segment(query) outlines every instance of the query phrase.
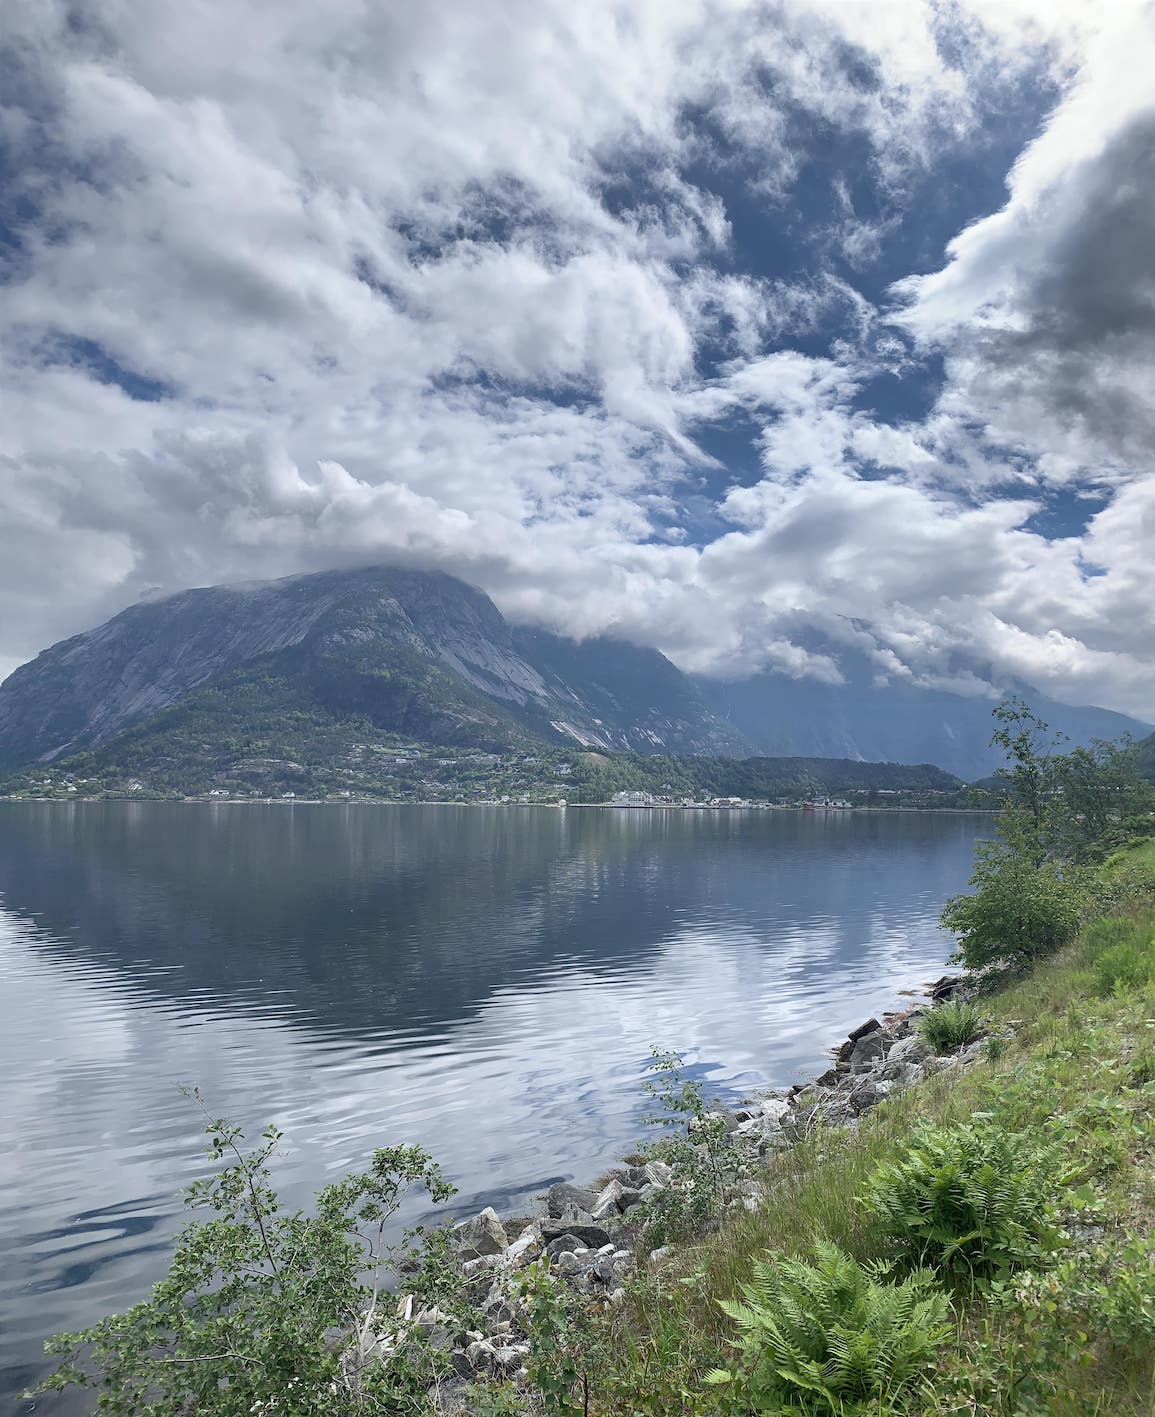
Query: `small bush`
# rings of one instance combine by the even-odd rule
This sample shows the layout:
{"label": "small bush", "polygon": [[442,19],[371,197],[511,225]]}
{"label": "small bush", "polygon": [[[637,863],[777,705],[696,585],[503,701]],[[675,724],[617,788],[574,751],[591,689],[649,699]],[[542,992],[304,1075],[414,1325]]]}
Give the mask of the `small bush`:
{"label": "small bush", "polygon": [[929,1011],[918,1020],[918,1031],[923,1040],[940,1053],[946,1053],[973,1043],[983,1034],[984,1019],[978,1008],[969,1002],[951,1000]]}
{"label": "small bush", "polygon": [[712,1383],[732,1385],[744,1411],[831,1414],[903,1410],[904,1399],[931,1365],[936,1351],[950,1334],[949,1301],[927,1274],[915,1274],[902,1283],[882,1282],[829,1242],[815,1245],[815,1264],[772,1258],[755,1265],[753,1281],[741,1287],[745,1302],[723,1301],[721,1307],[737,1326],[742,1358],[736,1370],[715,1370],[707,1378]]}
{"label": "small bush", "polygon": [[903,1258],[910,1264],[931,1267],[970,1282],[1046,1262],[1064,1239],[1055,1222],[1055,1203],[1061,1186],[1058,1145],[1043,1146],[1025,1137],[1001,1130],[981,1119],[947,1128],[923,1124],[903,1158],[878,1168],[861,1198],[880,1232],[899,1243]]}
{"label": "small bush", "polygon": [[1023,967],[1069,943],[1079,931],[1083,896],[1074,882],[1066,879],[1052,862],[1037,864],[1002,841],[979,842],[976,848],[976,865],[970,883],[977,888],[974,894],[954,896],[947,902],[941,917],[943,927],[959,935],[958,957],[969,969],[982,969],[992,965]]}
{"label": "small bush", "polygon": [[647,1126],[663,1129],[665,1136],[648,1148],[649,1154],[674,1166],[676,1179],[645,1207],[644,1244],[648,1248],[700,1238],[717,1227],[726,1208],[726,1186],[748,1173],[748,1157],[738,1149],[727,1132],[725,1118],[705,1102],[700,1083],[688,1075],[681,1055],[652,1049],[649,1080],[642,1087],[660,1110],[644,1119]]}
{"label": "small bush", "polygon": [[[436,1204],[454,1193],[431,1158],[419,1147],[386,1147],[375,1151],[369,1171],[322,1188],[313,1215],[285,1209],[271,1184],[270,1163],[282,1135],[269,1126],[258,1149],[245,1153],[240,1129],[220,1119],[208,1121],[209,1155],[222,1169],[189,1189],[188,1204],[211,1211],[210,1218],[192,1222],[179,1234],[169,1271],[146,1300],[81,1332],[57,1335],[47,1348],[63,1361],[41,1390],[62,1390],[76,1386],[98,1389],[94,1410],[129,1417],[196,1412],[199,1417],[240,1417],[291,1410],[294,1417],[327,1417],[335,1411],[351,1414],[415,1414],[424,1409],[426,1390],[449,1360],[391,1324],[382,1301],[383,1279],[402,1258],[385,1241],[387,1227],[410,1187],[421,1187]],[[400,1351],[391,1364],[370,1361],[380,1334],[392,1330]]]}

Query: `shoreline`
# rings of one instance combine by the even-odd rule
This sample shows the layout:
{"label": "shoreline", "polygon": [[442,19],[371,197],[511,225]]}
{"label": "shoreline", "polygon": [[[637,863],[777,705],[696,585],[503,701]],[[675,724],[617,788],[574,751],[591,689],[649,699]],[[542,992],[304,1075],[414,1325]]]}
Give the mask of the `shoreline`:
{"label": "shoreline", "polygon": [[[702,1096],[704,1111],[667,1113],[677,1140],[672,1147],[639,1147],[618,1160],[593,1182],[559,1181],[538,1197],[535,1212],[503,1219],[491,1204],[450,1224],[461,1266],[461,1296],[485,1321],[478,1329],[460,1333],[451,1316],[400,1289],[397,1314],[446,1348],[456,1384],[462,1389],[481,1378],[523,1379],[530,1354],[529,1327],[521,1296],[524,1271],[537,1261],[574,1294],[612,1309],[624,1303],[628,1278],[641,1268],[656,1268],[740,1216],[760,1209],[764,1195],[757,1171],[775,1154],[791,1151],[820,1127],[852,1134],[861,1118],[896,1090],[914,1088],[928,1077],[975,1063],[985,1052],[990,1032],[965,1047],[939,1054],[920,1034],[916,1022],[927,1011],[970,990],[966,975],[944,975],[935,981],[896,993],[906,1006],[873,1015],[830,1049],[831,1065],[816,1078],[787,1087],[760,1089],[744,1101],[732,1104]],[[719,1190],[705,1232],[690,1236],[655,1237],[654,1223],[677,1209],[702,1181],[693,1153],[709,1151]]]}
{"label": "shoreline", "polygon": [[194,806],[269,806],[374,807],[378,806],[405,807],[497,808],[514,810],[541,809],[552,811],[601,810],[630,813],[659,812],[703,812],[733,814],[777,812],[788,812],[823,818],[840,817],[857,813],[880,815],[925,815],[999,816],[1001,809],[996,807],[915,807],[855,806],[850,808],[809,810],[799,807],[774,804],[740,807],[726,806],[663,804],[640,806],[624,806],[612,803],[506,802],[495,800],[396,799],[361,797],[353,799],[260,797],[211,798],[196,796],[166,798],[132,796],[104,797],[78,796],[67,798],[50,798],[9,795],[0,797],[0,801],[59,806],[89,805],[112,802],[119,803]]}

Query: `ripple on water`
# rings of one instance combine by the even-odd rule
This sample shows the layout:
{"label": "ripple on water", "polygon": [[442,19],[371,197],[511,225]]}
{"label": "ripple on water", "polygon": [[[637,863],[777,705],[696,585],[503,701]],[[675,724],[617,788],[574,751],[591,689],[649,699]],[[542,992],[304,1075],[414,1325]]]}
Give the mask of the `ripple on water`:
{"label": "ripple on water", "polygon": [[[641,1081],[652,1045],[679,1049],[710,1088],[735,1094],[814,1073],[833,1039],[908,984],[939,972],[951,946],[935,926],[941,901],[964,884],[981,818],[856,817],[823,824],[792,814],[638,814],[442,813],[436,809],[218,813],[145,804],[97,804],[68,811],[0,803],[0,1310],[0,1406],[42,1371],[42,1339],[130,1303],[162,1272],[180,1214],[176,1193],[204,1171],[200,1112],[180,1086],[199,1085],[211,1110],[257,1129],[272,1120],[287,1133],[277,1172],[287,1202],[302,1205],[319,1184],[363,1163],[376,1144],[422,1142],[462,1188],[458,1210],[492,1199],[518,1210],[556,1179],[592,1177],[641,1135]],[[80,1407],[57,1402],[37,1410],[70,1415]]]}

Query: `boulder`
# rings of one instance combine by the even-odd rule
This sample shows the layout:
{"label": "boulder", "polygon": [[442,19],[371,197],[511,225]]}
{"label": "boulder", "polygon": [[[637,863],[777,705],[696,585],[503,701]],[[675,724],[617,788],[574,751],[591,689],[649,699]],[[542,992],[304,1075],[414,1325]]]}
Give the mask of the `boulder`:
{"label": "boulder", "polygon": [[494,1372],[498,1367],[495,1346],[487,1339],[483,1339],[470,1344],[465,1351],[465,1357],[472,1371],[477,1372]]}
{"label": "boulder", "polygon": [[430,1347],[440,1351],[447,1351],[453,1347],[453,1331],[456,1323],[453,1317],[434,1307],[420,1311],[414,1318],[415,1327]]}
{"label": "boulder", "polygon": [[889,1074],[891,1070],[906,1065],[914,1065],[924,1062],[933,1055],[934,1049],[917,1034],[913,1034],[896,1042],[887,1053],[885,1073]]}
{"label": "boulder", "polygon": [[930,985],[929,992],[931,1000],[935,1004],[948,1000],[958,991],[964,982],[963,976],[948,976],[944,975]]}
{"label": "boulder", "polygon": [[566,1249],[558,1253],[556,1257],[556,1266],[559,1273],[568,1276],[577,1276],[582,1274],[590,1268],[590,1252],[584,1249],[580,1251]]}
{"label": "boulder", "polygon": [[874,1077],[867,1079],[849,1095],[849,1105],[853,1115],[859,1115],[877,1105],[885,1098],[893,1084]]}
{"label": "boulder", "polygon": [[570,1249],[582,1247],[593,1249],[597,1249],[609,1242],[611,1237],[603,1227],[596,1225],[568,1225],[558,1221],[544,1220],[542,1224],[542,1236],[549,1254],[557,1253],[556,1245],[560,1238],[571,1239],[576,1243],[562,1247]]}
{"label": "boulder", "polygon": [[544,1251],[545,1255],[552,1260],[564,1253],[573,1253],[580,1249],[589,1248],[576,1236],[565,1232],[547,1240]]}
{"label": "boulder", "polygon": [[849,1061],[855,1043],[861,1038],[882,1028],[878,1019],[872,1017],[849,1034],[846,1040],[838,1050],[838,1061]]}
{"label": "boulder", "polygon": [[887,1039],[879,1027],[873,1032],[861,1035],[855,1040],[848,1059],[851,1075],[871,1070],[877,1062],[885,1056]]}
{"label": "boulder", "polygon": [[673,1177],[673,1168],[665,1162],[658,1160],[650,1160],[643,1169],[647,1177],[652,1184],[663,1186],[668,1186]]}
{"label": "boulder", "polygon": [[620,1179],[614,1177],[596,1198],[591,1209],[591,1220],[598,1221],[615,1216],[621,1212],[620,1200],[625,1191]]}
{"label": "boulder", "polygon": [[494,1365],[508,1375],[516,1373],[524,1366],[525,1359],[529,1356],[530,1350],[529,1346],[524,1344],[509,1344],[494,1348]]}
{"label": "boulder", "polygon": [[467,1260],[492,1255],[500,1255],[507,1247],[509,1242],[502,1224],[493,1207],[486,1207],[477,1215],[456,1225],[454,1231],[458,1241],[462,1258]]}
{"label": "boulder", "polygon": [[502,1257],[503,1261],[510,1265],[517,1266],[530,1262],[540,1253],[542,1242],[539,1226],[531,1222],[507,1248]]}
{"label": "boulder", "polygon": [[461,1267],[462,1275],[467,1279],[472,1279],[498,1267],[503,1257],[499,1254],[486,1254],[464,1261]]}
{"label": "boulder", "polygon": [[596,1196],[593,1191],[564,1182],[559,1182],[550,1187],[547,1197],[547,1214],[552,1217],[559,1218],[563,1216],[568,1208],[588,1213],[592,1211],[596,1202]]}

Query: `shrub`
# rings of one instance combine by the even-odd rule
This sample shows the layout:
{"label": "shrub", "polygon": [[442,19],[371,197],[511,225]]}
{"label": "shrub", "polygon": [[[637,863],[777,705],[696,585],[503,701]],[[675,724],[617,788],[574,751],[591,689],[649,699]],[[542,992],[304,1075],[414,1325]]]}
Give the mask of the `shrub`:
{"label": "shrub", "polygon": [[1026,1137],[996,1128],[983,1118],[944,1129],[923,1123],[903,1157],[876,1170],[861,1198],[880,1232],[898,1242],[904,1261],[917,1266],[927,1265],[970,1282],[1047,1261],[1065,1237],[1055,1222],[1055,1204],[1061,1184],[1057,1144],[1041,1145]]}
{"label": "shrub", "polygon": [[976,845],[976,865],[970,883],[978,889],[972,894],[955,896],[948,900],[940,918],[943,927],[959,935],[958,957],[970,970],[995,965],[1022,967],[1070,942],[1078,932],[1081,920],[1081,895],[1074,883],[1066,879],[1051,861],[1037,866],[1030,858],[1000,841],[986,841]]}
{"label": "shrub", "polygon": [[644,1241],[647,1248],[695,1239],[715,1229],[725,1210],[727,1186],[748,1172],[748,1160],[727,1135],[725,1118],[706,1103],[700,1083],[687,1075],[682,1055],[654,1049],[644,1090],[661,1110],[645,1118],[645,1125],[663,1129],[667,1134],[647,1150],[674,1167],[675,1178],[646,1208]]}
{"label": "shrub", "polygon": [[967,1001],[951,1000],[929,1011],[918,1020],[918,1032],[923,1039],[939,1053],[949,1052],[968,1045],[978,1039],[983,1031],[984,1019],[977,1007]]}
{"label": "shrub", "polygon": [[815,1246],[815,1264],[769,1257],[754,1267],[753,1281],[742,1286],[744,1302],[722,1301],[723,1310],[737,1325],[742,1358],[736,1370],[713,1370],[707,1381],[732,1385],[746,1411],[841,1415],[857,1411],[900,1410],[916,1381],[930,1368],[934,1353],[950,1334],[949,1301],[927,1274],[917,1273],[900,1283],[882,1281],[827,1241]]}
{"label": "shrub", "polygon": [[63,1363],[42,1387],[58,1390],[74,1385],[99,1389],[95,1410],[136,1417],[157,1413],[196,1413],[201,1417],[242,1417],[291,1409],[295,1417],[328,1417],[332,1413],[396,1414],[421,1412],[438,1359],[402,1332],[390,1335],[399,1352],[390,1364],[371,1361],[389,1324],[379,1305],[383,1265],[397,1256],[384,1243],[384,1230],[411,1184],[424,1187],[436,1203],[454,1193],[428,1155],[418,1146],[376,1150],[370,1170],[321,1189],[313,1216],[284,1210],[270,1182],[269,1161],[281,1137],[276,1128],[266,1128],[260,1148],[245,1154],[241,1130],[217,1119],[208,1123],[209,1155],[224,1168],[189,1191],[187,1203],[213,1211],[211,1219],[190,1223],[178,1237],[170,1270],[145,1301],[82,1332],[58,1335],[47,1346]]}

